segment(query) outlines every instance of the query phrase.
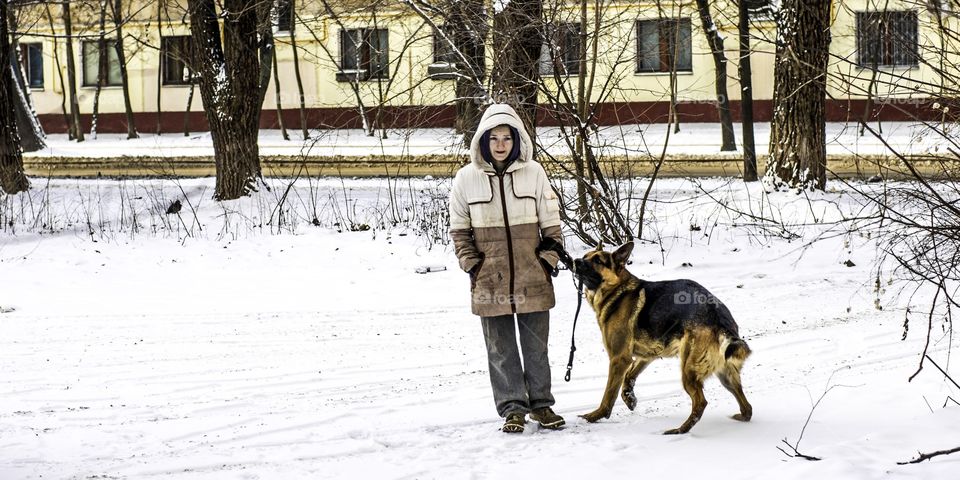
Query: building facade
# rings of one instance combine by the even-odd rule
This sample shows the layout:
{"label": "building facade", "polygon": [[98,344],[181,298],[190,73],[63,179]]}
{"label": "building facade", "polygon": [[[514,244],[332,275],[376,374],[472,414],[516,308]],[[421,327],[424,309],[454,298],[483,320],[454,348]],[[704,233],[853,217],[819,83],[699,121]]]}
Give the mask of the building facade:
{"label": "building facade", "polygon": [[[261,127],[278,128],[278,98],[286,128],[300,128],[301,85],[308,128],[356,128],[373,123],[390,127],[452,127],[458,55],[450,46],[443,15],[416,10],[403,1],[338,3],[277,0],[274,29],[279,96],[272,79],[264,100]],[[541,124],[556,123],[550,105],[574,103],[587,94],[601,125],[668,121],[672,111],[680,122],[718,122],[714,61],[695,1],[592,2],[584,11],[578,3],[546,1],[544,6],[545,38],[540,61]],[[827,112],[829,120],[941,118],[944,97],[956,97],[960,49],[943,30],[959,31],[954,0],[834,0]],[[206,130],[202,104],[190,66],[192,46],[185,0],[154,2],[125,2],[122,18],[131,103],[139,132]],[[18,11],[20,58],[36,111],[47,132],[66,132],[67,54],[64,26],[58,4]],[[126,132],[123,97],[112,20],[107,19],[105,61],[100,63],[99,12],[82,2],[74,6],[72,41],[80,112],[85,124],[89,124],[99,77],[104,79],[99,98],[98,130]],[[779,0],[751,0],[752,79],[756,121],[771,118],[776,30],[774,15]],[[735,120],[739,115],[737,4],[732,0],[710,1],[714,26],[724,39],[730,100]],[[489,80],[499,54],[487,34],[485,86],[490,100],[505,100]],[[581,40],[586,40],[586,63],[581,63]],[[495,12],[502,6],[489,3],[486,11]]]}

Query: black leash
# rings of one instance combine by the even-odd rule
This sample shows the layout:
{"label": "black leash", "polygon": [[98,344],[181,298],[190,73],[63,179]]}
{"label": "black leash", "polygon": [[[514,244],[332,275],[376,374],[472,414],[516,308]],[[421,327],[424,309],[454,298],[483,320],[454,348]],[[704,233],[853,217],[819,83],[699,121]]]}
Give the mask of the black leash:
{"label": "black leash", "polygon": [[582,288],[583,282],[581,277],[577,283],[578,300],[573,325],[571,336],[571,349],[564,379],[568,383],[571,378],[571,372],[573,367],[574,355],[576,350],[575,341],[575,330],[582,303],[583,295]]}
{"label": "black leash", "polygon": [[[559,260],[572,272],[577,280],[577,285],[578,299],[571,336],[571,349],[564,379],[568,383],[571,378],[571,372],[573,367],[574,355],[576,350],[575,341],[575,330],[578,317],[581,309],[583,297],[583,280],[574,273],[575,266],[574,261],[559,242],[549,237],[543,237],[537,249],[537,253],[547,250],[554,251],[559,256]],[[551,273],[552,276],[557,276],[558,270],[557,266]]]}

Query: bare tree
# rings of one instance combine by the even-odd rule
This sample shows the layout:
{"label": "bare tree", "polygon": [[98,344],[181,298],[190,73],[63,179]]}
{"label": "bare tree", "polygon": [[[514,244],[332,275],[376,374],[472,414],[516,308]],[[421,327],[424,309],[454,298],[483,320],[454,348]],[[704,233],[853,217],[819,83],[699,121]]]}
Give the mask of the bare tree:
{"label": "bare tree", "polygon": [[126,55],[124,47],[124,42],[123,25],[128,21],[124,18],[122,0],[113,0],[111,9],[113,21],[115,26],[116,40],[114,46],[117,57],[122,89],[127,127],[127,138],[132,139],[139,138],[136,128],[129,90],[129,81],[127,67]]}
{"label": "bare tree", "polygon": [[494,14],[493,21],[493,46],[494,50],[493,73],[494,92],[505,97],[516,109],[526,126],[531,138],[536,139],[537,96],[539,80],[539,59],[543,40],[542,29],[542,20],[543,4],[542,0],[512,0],[503,7],[502,11]]}
{"label": "bare tree", "polygon": [[739,60],[738,67],[740,80],[741,94],[741,114],[743,157],[744,166],[743,173],[743,180],[749,182],[758,180],[758,172],[754,133],[754,119],[752,69],[750,38],[750,13],[747,0],[738,0],[738,20]]}
{"label": "bare tree", "polygon": [[297,32],[296,27],[300,17],[297,11],[297,5],[295,0],[290,0],[289,14],[291,15],[289,40],[292,50],[294,71],[298,92],[300,124],[304,141],[309,138],[309,128],[307,124],[305,98],[303,83],[301,72],[298,47],[297,42]]}
{"label": "bare tree", "polygon": [[0,6],[0,67],[4,70],[0,76],[0,187],[6,193],[11,195],[27,190],[29,186],[29,182],[23,170],[22,154],[15,115],[15,83],[10,60],[10,50],[8,31],[8,6],[6,1],[1,1]]}
{"label": "bare tree", "polygon": [[464,145],[469,145],[479,123],[482,112],[480,107],[487,95],[484,83],[486,79],[485,46],[489,28],[483,2],[479,0],[465,0],[450,3],[450,16],[447,23],[452,34],[453,46],[461,60],[457,64],[458,73],[455,86],[456,108],[456,131],[462,134]]}
{"label": "bare tree", "polygon": [[16,122],[23,152],[32,152],[40,150],[46,146],[45,137],[42,126],[37,118],[33,105],[28,84],[23,69],[21,68],[22,62],[21,53],[19,45],[19,26],[17,18],[17,4],[8,3],[8,13],[10,41],[10,59],[11,67],[10,72],[14,77]]}
{"label": "bare tree", "polygon": [[90,133],[91,138],[95,140],[97,137],[97,129],[99,121],[99,103],[103,87],[107,79],[108,71],[108,65],[105,24],[106,20],[107,0],[98,0],[98,17],[97,54],[97,71],[96,84],[93,99]]}
{"label": "bare tree", "polygon": [[[161,135],[162,131],[162,107],[163,73],[161,72],[157,75],[156,88],[156,135]],[[158,37],[158,43],[162,48],[164,35],[163,34],[163,24],[164,20],[163,13],[166,6],[166,0],[159,0],[156,2],[157,8],[156,26]],[[161,66],[164,61],[161,57]]]}
{"label": "bare tree", "polygon": [[[55,70],[61,86],[65,85],[59,52],[59,48],[57,36],[53,36],[53,53]],[[67,95],[61,95],[61,108],[63,115],[65,124],[68,127],[69,139],[74,139],[74,127],[73,116],[68,113],[66,103]],[[54,30],[55,26],[55,21],[50,9],[50,3],[44,2],[44,11],[48,24],[50,30]]]}
{"label": "bare tree", "polygon": [[74,58],[73,42],[72,19],[70,7],[70,1],[66,0],[61,2],[62,10],[62,17],[66,44],[67,66],[67,88],[69,96],[70,118],[71,118],[70,127],[73,138],[80,142],[84,140],[83,130],[81,125],[79,107],[76,86],[76,77],[77,71]]}
{"label": "bare tree", "polygon": [[[215,200],[237,199],[256,190],[256,180],[262,176],[260,164],[258,142],[259,122],[264,90],[260,83],[262,75],[251,74],[262,70],[258,56],[261,47],[257,38],[264,18],[259,18],[256,0],[224,0],[219,14],[214,0],[188,0],[195,64],[198,69],[201,95],[214,146],[216,173]],[[223,18],[223,38],[221,42],[219,18]]]}
{"label": "bare tree", "polygon": [[776,46],[774,90],[774,112],[771,124],[770,157],[766,175],[774,185],[801,188],[825,189],[826,179],[826,154],[825,109],[827,74],[831,36],[830,27],[832,0],[785,0],[776,15],[778,40]]}
{"label": "bare tree", "polygon": [[722,140],[721,151],[736,151],[736,145],[730,108],[729,96],[727,92],[727,60],[724,50],[723,40],[710,12],[710,7],[707,0],[695,0],[701,21],[703,30],[709,44],[714,62],[715,74],[715,86],[717,98],[717,106],[721,126]]}

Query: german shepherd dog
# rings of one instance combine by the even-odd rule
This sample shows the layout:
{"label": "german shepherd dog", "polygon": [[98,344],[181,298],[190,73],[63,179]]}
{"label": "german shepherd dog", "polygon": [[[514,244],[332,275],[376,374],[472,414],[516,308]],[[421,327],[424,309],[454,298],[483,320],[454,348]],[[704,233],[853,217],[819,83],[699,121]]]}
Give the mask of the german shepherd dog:
{"label": "german shepherd dog", "polygon": [[633,249],[633,243],[629,242],[610,253],[597,248],[574,262],[574,274],[582,280],[587,292],[586,298],[595,311],[609,359],[608,377],[602,401],[597,409],[581,416],[591,423],[610,416],[618,391],[629,409],[634,410],[637,404],[634,388],[637,377],[654,359],[679,355],[681,364],[682,384],[692,401],[692,412],[679,428],[668,430],[663,434],[685,434],[700,420],[707,404],[703,391],[703,383],[712,374],[716,374],[722,384],[738,401],[740,412],[731,418],[741,421],[750,421],[753,409],[745,397],[741,384],[740,371],[745,360],[751,352],[746,342],[739,338],[738,327],[727,307],[702,286],[691,280],[677,280],[653,282],[641,280],[626,270],[625,265]]}

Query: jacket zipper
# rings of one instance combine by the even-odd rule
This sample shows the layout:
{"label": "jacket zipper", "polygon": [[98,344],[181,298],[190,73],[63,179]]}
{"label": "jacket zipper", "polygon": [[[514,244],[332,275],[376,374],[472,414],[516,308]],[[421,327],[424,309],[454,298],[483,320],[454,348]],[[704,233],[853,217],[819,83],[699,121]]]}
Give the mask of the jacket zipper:
{"label": "jacket zipper", "polygon": [[517,312],[514,293],[515,285],[515,270],[512,238],[508,216],[504,184],[504,173],[499,173],[500,192],[502,208],[502,213],[506,231],[506,236],[510,279],[509,280],[509,299],[511,306],[511,310],[514,314]]}

